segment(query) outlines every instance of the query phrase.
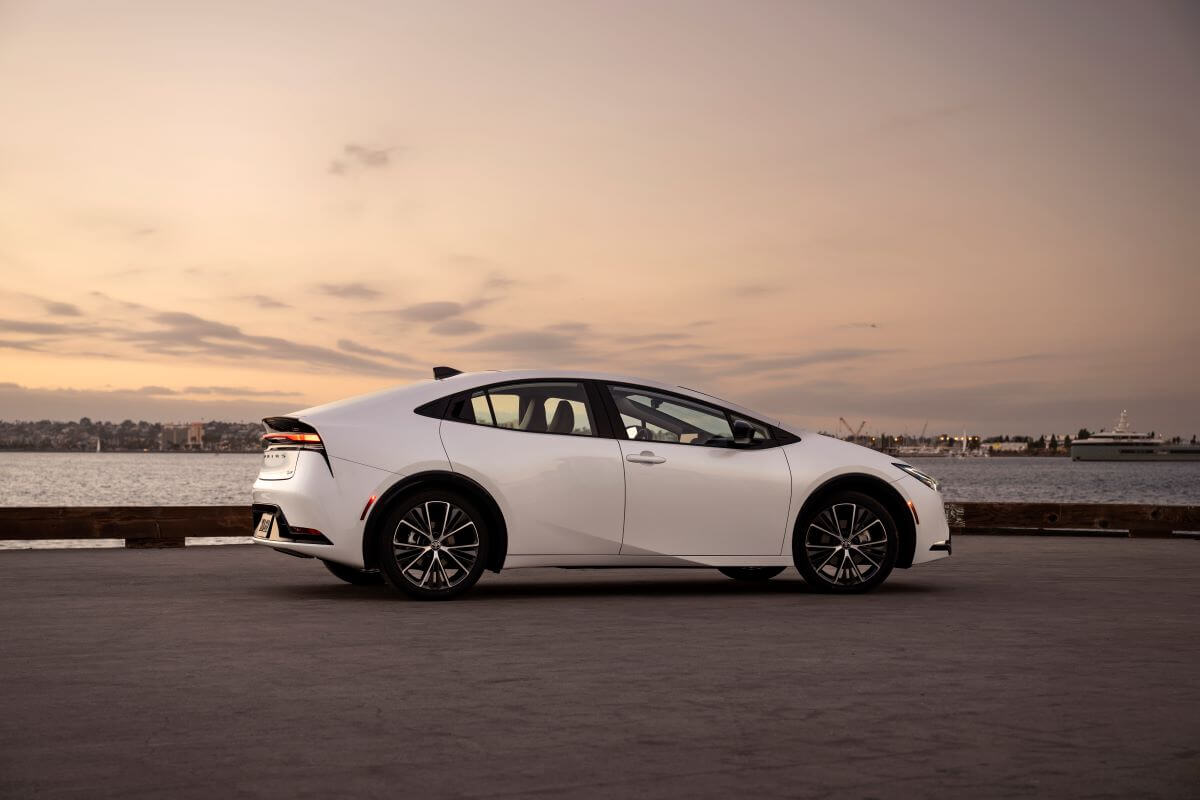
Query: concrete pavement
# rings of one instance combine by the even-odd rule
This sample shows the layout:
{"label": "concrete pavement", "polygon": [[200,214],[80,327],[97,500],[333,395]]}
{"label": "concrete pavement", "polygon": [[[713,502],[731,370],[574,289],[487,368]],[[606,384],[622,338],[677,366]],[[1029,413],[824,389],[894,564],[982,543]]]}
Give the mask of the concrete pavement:
{"label": "concrete pavement", "polygon": [[959,536],[952,560],[895,573],[879,592],[858,598],[811,595],[792,570],[765,586],[740,585],[712,571],[518,571],[486,577],[465,600],[422,604],[376,589],[342,585],[317,564],[246,546],[159,551],[37,551],[0,553],[0,797],[531,797],[996,797],[1001,796],[1186,797],[1200,787],[1200,543],[1192,541]]}

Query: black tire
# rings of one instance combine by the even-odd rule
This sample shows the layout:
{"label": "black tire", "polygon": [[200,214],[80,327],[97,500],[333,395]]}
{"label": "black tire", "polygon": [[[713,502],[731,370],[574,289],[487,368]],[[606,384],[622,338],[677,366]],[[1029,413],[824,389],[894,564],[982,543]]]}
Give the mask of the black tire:
{"label": "black tire", "polygon": [[452,490],[432,489],[415,493],[399,500],[390,507],[376,542],[378,563],[383,577],[389,585],[413,598],[425,600],[442,600],[455,598],[468,590],[478,581],[488,562],[490,540],[486,517],[471,500]]}
{"label": "black tire", "polygon": [[747,582],[766,582],[783,572],[785,567],[721,567],[717,570],[725,576],[738,581]]}
{"label": "black tire", "polygon": [[873,497],[857,491],[845,491],[829,495],[798,521],[793,538],[793,557],[797,570],[814,591],[843,594],[867,592],[879,586],[894,568],[899,553],[899,532],[894,520],[886,508]]}
{"label": "black tire", "polygon": [[381,585],[385,582],[382,574],[377,570],[363,570],[334,562],[322,560],[322,563],[331,574],[344,581],[353,585],[360,586]]}

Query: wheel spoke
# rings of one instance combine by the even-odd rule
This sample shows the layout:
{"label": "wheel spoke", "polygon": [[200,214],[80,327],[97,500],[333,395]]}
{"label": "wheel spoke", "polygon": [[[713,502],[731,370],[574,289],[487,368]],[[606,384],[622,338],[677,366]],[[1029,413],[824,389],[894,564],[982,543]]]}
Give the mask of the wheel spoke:
{"label": "wheel spoke", "polygon": [[457,527],[453,530],[448,533],[443,534],[443,538],[448,538],[453,536],[459,532],[469,527],[473,527],[475,523],[469,520],[467,522]]}
{"label": "wheel spoke", "polygon": [[847,560],[854,573],[857,577],[858,582],[862,582],[864,580],[864,576],[850,554],[851,550],[846,550]]}
{"label": "wheel spoke", "polygon": [[416,563],[430,551],[426,549],[418,553],[405,565],[401,567],[402,572],[413,568]]}
{"label": "wheel spoke", "polygon": [[407,521],[407,519],[402,519],[401,524],[405,525],[418,534],[424,536],[428,539],[432,539],[432,536],[426,531]]}
{"label": "wheel spoke", "polygon": [[433,566],[437,560],[435,552],[426,566],[419,584],[420,587],[424,587],[431,573]]}
{"label": "wheel spoke", "polygon": [[835,534],[824,528],[820,526],[813,522],[810,526],[810,530],[814,529],[828,536],[835,538],[841,538]]}
{"label": "wheel spoke", "polygon": [[870,555],[864,552],[856,546],[853,550],[868,560],[871,564],[871,565],[877,569],[879,568],[880,564],[873,559]]}
{"label": "wheel spoke", "polygon": [[854,531],[853,536],[855,537],[863,534],[875,525],[879,525],[883,528],[882,523],[878,518],[873,518],[872,521]]}
{"label": "wheel spoke", "polygon": [[836,548],[835,551],[828,556],[816,569],[819,574],[824,568],[837,554],[838,550]]}
{"label": "wheel spoke", "polygon": [[446,556],[453,560],[453,561],[457,566],[460,569],[464,572],[469,572],[469,568],[463,564],[463,562],[459,560],[459,558],[452,553],[447,550],[443,550]]}

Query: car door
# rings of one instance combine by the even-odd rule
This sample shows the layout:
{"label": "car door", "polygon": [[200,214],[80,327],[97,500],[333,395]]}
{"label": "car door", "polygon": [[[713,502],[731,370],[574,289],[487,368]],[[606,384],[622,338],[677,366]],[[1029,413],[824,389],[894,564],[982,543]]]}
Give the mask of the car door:
{"label": "car door", "polygon": [[455,399],[441,425],[441,438],[453,469],[477,481],[497,500],[506,521],[510,555],[618,554],[622,533],[625,486],[620,449],[615,440],[598,436],[598,412],[583,382],[537,380],[481,388]]}
{"label": "car door", "polygon": [[774,444],[768,427],[750,421],[756,433],[749,445],[734,445],[731,412],[672,394],[637,387],[610,385],[606,388],[620,417],[619,440],[626,481],[626,508],[622,555],[777,555],[782,551],[791,492],[790,470],[782,450]]}

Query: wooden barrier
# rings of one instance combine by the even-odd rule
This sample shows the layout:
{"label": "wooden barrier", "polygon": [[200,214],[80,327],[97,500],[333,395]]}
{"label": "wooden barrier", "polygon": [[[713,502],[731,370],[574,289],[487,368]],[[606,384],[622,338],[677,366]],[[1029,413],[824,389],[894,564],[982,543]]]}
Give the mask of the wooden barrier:
{"label": "wooden barrier", "polygon": [[[251,535],[252,515],[249,506],[135,506],[121,507],[0,507],[0,540],[124,539],[126,548],[182,547],[187,537],[204,538]],[[947,519],[954,534],[1042,534],[1168,537],[1174,532],[1200,532],[1200,506],[1161,506],[1153,505],[960,502],[946,504]]]}
{"label": "wooden barrier", "polygon": [[160,548],[184,546],[186,537],[211,537],[250,536],[252,526],[252,514],[249,506],[133,506],[129,507],[0,507],[0,540],[113,539],[124,539],[126,548]]}
{"label": "wooden barrier", "polygon": [[1111,535],[1141,538],[1169,537],[1175,532],[1200,532],[1200,506],[1176,506],[1131,504],[958,502],[945,504],[947,519],[954,534],[1016,534]]}

